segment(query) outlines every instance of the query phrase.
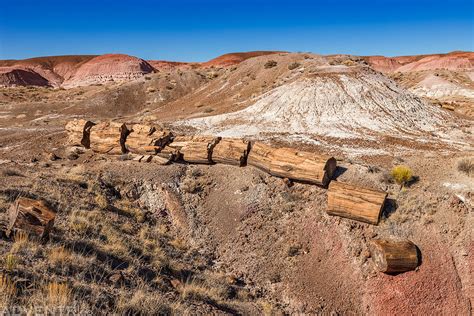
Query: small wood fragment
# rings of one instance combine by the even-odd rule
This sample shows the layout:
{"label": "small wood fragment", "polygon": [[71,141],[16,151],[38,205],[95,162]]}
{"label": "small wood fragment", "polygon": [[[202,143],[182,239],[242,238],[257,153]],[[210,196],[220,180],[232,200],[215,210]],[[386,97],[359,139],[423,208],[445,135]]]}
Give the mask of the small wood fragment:
{"label": "small wood fragment", "polygon": [[410,241],[406,240],[377,239],[372,241],[369,248],[370,248],[371,255],[378,270],[384,273],[391,274],[400,273],[413,270],[419,265],[418,256],[419,258],[418,250],[415,244]]}
{"label": "small wood fragment", "polygon": [[11,205],[8,211],[8,226],[5,235],[10,236],[15,229],[20,229],[26,231],[29,235],[44,238],[48,236],[54,224],[55,212],[48,208],[44,201],[20,197]]}

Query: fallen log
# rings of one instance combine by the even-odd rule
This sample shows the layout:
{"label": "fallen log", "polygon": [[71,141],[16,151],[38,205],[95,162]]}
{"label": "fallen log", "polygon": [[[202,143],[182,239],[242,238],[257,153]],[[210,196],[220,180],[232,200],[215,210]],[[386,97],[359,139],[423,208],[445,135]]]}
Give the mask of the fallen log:
{"label": "fallen log", "polygon": [[48,208],[44,201],[43,201],[20,197],[11,205],[8,211],[8,226],[6,232],[6,234],[9,238],[14,230],[19,229],[26,231],[31,236],[35,236],[41,238],[46,238],[49,234],[53,226],[55,217],[55,212]]}
{"label": "fallen log", "polygon": [[212,152],[212,160],[216,163],[228,164],[230,165],[245,166],[250,149],[250,143],[242,139],[223,138],[217,143]]}
{"label": "fallen log", "polygon": [[212,153],[214,148],[221,138],[212,136],[176,136],[173,140],[167,147],[178,151],[179,153],[178,158],[184,161],[189,163],[204,164],[212,164]]}
{"label": "fallen log", "polygon": [[280,177],[320,185],[326,187],[331,180],[336,169],[337,165],[335,158],[328,156],[319,155],[290,148],[280,148],[272,151],[271,155],[270,174]]}
{"label": "fallen log", "polygon": [[128,152],[125,146],[125,142],[130,131],[128,129],[125,124],[123,124],[116,122],[103,122],[97,124],[91,128],[90,135],[90,148],[95,152],[105,154],[122,154]]}
{"label": "fallen log", "polygon": [[407,271],[413,270],[419,265],[418,256],[418,250],[415,244],[407,240],[400,241],[392,240],[378,239],[372,241],[369,247],[373,260],[378,270],[384,273],[390,274],[406,272]]}
{"label": "fallen log", "polygon": [[247,159],[247,164],[253,166],[269,173],[270,173],[271,161],[272,157],[270,156],[275,149],[267,145],[260,142],[252,142],[251,145],[250,152]]}
{"label": "fallen log", "polygon": [[375,225],[378,224],[380,215],[388,193],[344,183],[332,181],[329,186],[328,195],[328,200],[327,213],[331,215],[335,215],[360,221]]}
{"label": "fallen log", "polygon": [[65,129],[68,134],[68,139],[67,144],[74,146],[83,146],[86,148],[90,148],[90,134],[91,128],[96,124],[86,120],[81,119],[77,120],[70,121],[66,124]]}
{"label": "fallen log", "polygon": [[158,127],[153,126],[138,124],[134,124],[129,130],[127,126],[124,127],[128,129],[128,136],[126,137],[125,146],[127,151],[132,153],[145,154],[154,154],[161,150],[165,146],[171,141],[173,136],[171,132],[167,130],[156,128]]}

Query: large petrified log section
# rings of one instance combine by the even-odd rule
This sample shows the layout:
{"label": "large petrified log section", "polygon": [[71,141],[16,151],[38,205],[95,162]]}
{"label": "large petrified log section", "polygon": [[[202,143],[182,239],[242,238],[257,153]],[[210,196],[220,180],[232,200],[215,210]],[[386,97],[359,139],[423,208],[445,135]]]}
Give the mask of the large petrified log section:
{"label": "large petrified log section", "polygon": [[48,236],[53,226],[55,217],[55,212],[48,208],[46,204],[43,201],[20,197],[11,205],[8,211],[8,226],[5,235],[10,236],[15,229],[20,229],[26,231],[29,235],[44,238]]}
{"label": "large petrified log section", "polygon": [[128,132],[125,143],[126,150],[132,153],[143,154],[154,154],[158,152],[165,146],[170,142],[173,136],[171,132],[160,128],[155,126],[146,125],[138,124],[134,124],[129,129],[127,125],[123,128],[127,128]]}
{"label": "large petrified log section", "polygon": [[94,152],[106,154],[120,154],[128,152],[125,146],[125,142],[130,131],[125,125],[117,122],[101,122],[92,127],[90,133],[90,147]]}
{"label": "large petrified log section", "polygon": [[376,225],[378,224],[380,215],[388,193],[344,183],[332,181],[329,186],[328,195],[328,202],[327,213],[331,215],[335,215],[352,219]]}
{"label": "large petrified log section", "polygon": [[90,148],[90,134],[91,128],[96,124],[86,120],[81,119],[77,120],[70,121],[66,124],[65,128],[68,134],[68,144],[74,146],[83,146],[86,148]]}
{"label": "large petrified log section", "polygon": [[248,155],[247,164],[254,166],[275,176],[281,177],[304,182],[325,186],[329,183],[332,178],[337,166],[336,160],[332,157],[319,155],[290,148],[274,148],[256,141],[251,146],[250,154]]}
{"label": "large petrified log section", "polygon": [[179,158],[185,161],[190,163],[205,164],[212,164],[212,153],[214,148],[221,138],[212,136],[177,136],[172,140],[174,141],[166,146],[170,148],[163,151],[168,154],[168,151],[172,152],[173,149],[179,151]]}
{"label": "large petrified log section", "polygon": [[272,159],[271,155],[274,150],[274,148],[260,142],[252,142],[250,152],[247,159],[247,164],[253,166],[262,170],[270,174],[271,160]]}
{"label": "large petrified log section", "polygon": [[320,185],[326,187],[331,180],[336,169],[337,165],[335,158],[328,156],[319,155],[312,153],[300,151],[290,148],[277,148],[271,154],[270,172],[272,175],[299,181]]}
{"label": "large petrified log section", "polygon": [[245,166],[247,162],[247,157],[249,153],[250,149],[250,142],[242,139],[228,138],[222,138],[217,144],[214,148],[212,152],[212,160],[216,163],[228,164],[230,165]]}
{"label": "large petrified log section", "polygon": [[395,240],[378,239],[372,241],[370,247],[371,255],[378,270],[388,274],[394,274],[413,270],[419,265],[418,256],[418,250],[415,244],[410,241],[406,240],[399,241]]}

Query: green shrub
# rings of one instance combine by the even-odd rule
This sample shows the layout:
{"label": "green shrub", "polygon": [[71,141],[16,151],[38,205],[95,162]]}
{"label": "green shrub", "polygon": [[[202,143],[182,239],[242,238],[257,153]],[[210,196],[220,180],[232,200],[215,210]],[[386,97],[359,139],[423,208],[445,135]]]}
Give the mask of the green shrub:
{"label": "green shrub", "polygon": [[412,170],[408,167],[401,165],[394,167],[391,172],[391,175],[398,184],[402,187],[412,179],[413,175],[413,174]]}

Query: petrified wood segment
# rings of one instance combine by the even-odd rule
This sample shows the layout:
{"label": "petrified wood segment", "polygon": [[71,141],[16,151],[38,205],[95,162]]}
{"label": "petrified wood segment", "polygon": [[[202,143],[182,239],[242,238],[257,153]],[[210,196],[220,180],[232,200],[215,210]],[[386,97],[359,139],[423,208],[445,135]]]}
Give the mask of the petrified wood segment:
{"label": "petrified wood segment", "polygon": [[329,186],[328,195],[328,202],[327,213],[331,215],[335,215],[352,219],[376,225],[378,224],[379,218],[388,193],[344,183],[332,181]]}
{"label": "petrified wood segment", "polygon": [[90,147],[93,151],[98,153],[117,154],[127,153],[126,152],[125,142],[130,131],[125,124],[114,122],[102,122],[97,124],[91,128],[90,137]]}
{"label": "petrified wood segment", "polygon": [[47,237],[54,224],[55,214],[51,209],[49,209],[43,201],[20,197],[11,205],[8,211],[8,226],[5,235],[10,236],[15,229],[20,229],[26,231],[30,235],[36,236],[42,238]]}
{"label": "petrified wood segment", "polygon": [[96,124],[86,120],[81,119],[77,120],[70,121],[66,124],[65,129],[68,134],[68,144],[75,146],[83,146],[86,148],[90,148],[90,134],[91,128]]}
{"label": "petrified wood segment", "polygon": [[162,129],[158,127],[154,126],[140,124],[136,124],[131,126],[131,128],[126,127],[129,131],[129,135],[127,136],[125,144],[127,151],[134,153],[145,154],[154,154],[158,152],[165,146],[170,142],[173,136],[171,132],[167,130]]}
{"label": "petrified wood segment", "polygon": [[252,142],[250,152],[247,159],[247,164],[253,166],[269,173],[270,173],[271,161],[272,157],[272,153],[275,149],[267,145],[260,142]]}
{"label": "petrified wood segment", "polygon": [[222,138],[219,142],[214,148],[212,152],[212,159],[215,163],[219,163],[232,165],[243,166],[247,163],[247,158],[250,148],[250,143],[247,141],[242,139],[226,138]]}
{"label": "petrified wood segment", "polygon": [[[173,142],[166,146],[178,151],[180,159],[190,163],[205,164],[209,164],[213,163],[212,158],[212,153],[214,148],[221,138],[212,136],[178,136],[173,139]],[[168,150],[163,150],[166,152]]]}
{"label": "petrified wood segment", "polygon": [[378,239],[372,241],[370,247],[371,255],[378,270],[388,274],[394,274],[414,270],[418,265],[418,251],[416,245],[410,241],[404,240],[399,241],[397,240]]}
{"label": "petrified wood segment", "polygon": [[324,156],[302,151],[300,151],[290,148],[277,148],[271,154],[270,173],[275,176],[306,182],[323,186],[327,186],[333,176],[337,164],[335,158],[328,156]]}

